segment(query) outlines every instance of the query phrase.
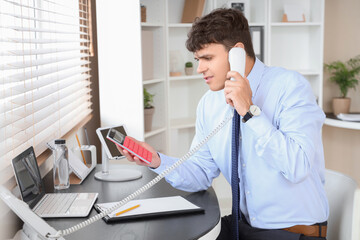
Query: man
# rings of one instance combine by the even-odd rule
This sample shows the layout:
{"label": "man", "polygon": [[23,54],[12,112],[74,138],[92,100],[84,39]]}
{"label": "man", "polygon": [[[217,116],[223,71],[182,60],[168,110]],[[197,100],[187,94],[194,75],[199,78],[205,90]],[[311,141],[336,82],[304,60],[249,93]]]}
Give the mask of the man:
{"label": "man", "polygon": [[[192,145],[195,146],[235,109],[242,119],[240,127],[241,131],[237,136],[240,141],[237,172],[239,181],[234,184],[239,186],[239,220],[230,216],[223,217],[219,239],[229,239],[237,235],[231,227],[235,223],[240,239],[326,239],[326,221],[328,217],[328,204],[324,188],[324,160],[321,136],[321,129],[325,118],[324,114],[317,104],[308,81],[299,74],[282,68],[266,66],[255,57],[250,36],[248,22],[241,12],[233,9],[218,9],[196,21],[188,35],[186,46],[199,62],[197,71],[202,74],[210,89],[201,99],[197,109],[196,132]],[[221,171],[229,183],[231,183],[232,165],[232,124],[227,124],[187,161],[165,178],[175,188],[187,191],[197,191],[209,188],[213,180]],[[229,69],[228,52],[233,47],[245,48],[246,55],[245,77]],[[138,142],[154,154],[150,166],[155,172],[159,173],[178,160],[158,153],[146,143]],[[126,157],[140,165],[146,165],[138,159],[131,156],[128,152],[124,151]],[[260,115],[250,111],[255,108]],[[236,81],[229,81],[232,77]]]}

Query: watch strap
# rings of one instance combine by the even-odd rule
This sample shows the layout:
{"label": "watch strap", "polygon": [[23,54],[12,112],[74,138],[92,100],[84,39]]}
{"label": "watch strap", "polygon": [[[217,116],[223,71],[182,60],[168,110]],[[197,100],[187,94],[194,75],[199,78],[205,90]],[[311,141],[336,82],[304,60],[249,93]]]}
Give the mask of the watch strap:
{"label": "watch strap", "polygon": [[242,119],[242,122],[245,123],[254,116],[249,112],[251,111],[248,111],[244,116]]}

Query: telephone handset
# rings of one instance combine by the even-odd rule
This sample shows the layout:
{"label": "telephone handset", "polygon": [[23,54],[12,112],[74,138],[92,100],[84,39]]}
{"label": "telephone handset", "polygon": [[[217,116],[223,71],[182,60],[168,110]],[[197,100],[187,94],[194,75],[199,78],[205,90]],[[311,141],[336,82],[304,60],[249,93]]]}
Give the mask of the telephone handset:
{"label": "telephone handset", "polygon": [[[229,52],[229,59],[230,67],[231,71],[235,71],[239,73],[243,77],[245,76],[245,72],[246,54],[244,48],[238,47],[233,47]],[[234,80],[232,77],[231,80]]]}
{"label": "telephone handset", "polygon": [[[72,233],[78,230],[99,220],[117,209],[147,190],[157,183],[189,158],[195,153],[206,143],[218,132],[233,118],[233,111],[231,111],[231,114],[224,119],[215,129],[186,154],[171,166],[165,170],[152,180],[148,183],[136,191],[117,203],[117,204],[103,212],[96,215],[87,220],[72,227],[67,229],[58,231],[55,235],[47,234],[47,238],[55,239]],[[233,47],[229,52],[229,57],[230,67],[232,71],[238,71],[243,77],[245,72],[245,58],[246,54],[244,48]]]}
{"label": "telephone handset", "polygon": [[[246,54],[244,48],[238,47],[233,47],[229,52],[228,57],[230,65],[230,69],[231,71],[235,71],[237,72],[243,77],[245,76],[245,72]],[[235,81],[234,77],[229,80],[234,81]],[[230,105],[229,106],[232,108]]]}

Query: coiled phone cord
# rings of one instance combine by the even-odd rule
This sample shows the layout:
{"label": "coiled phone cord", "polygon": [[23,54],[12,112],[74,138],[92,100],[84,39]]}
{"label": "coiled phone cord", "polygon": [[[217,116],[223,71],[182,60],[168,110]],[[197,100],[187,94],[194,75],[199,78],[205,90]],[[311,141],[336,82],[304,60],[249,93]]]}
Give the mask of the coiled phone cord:
{"label": "coiled phone cord", "polygon": [[112,207],[97,215],[96,215],[89,219],[74,226],[64,230],[59,230],[54,236],[49,233],[45,236],[48,238],[55,239],[68,235],[85,227],[95,222],[104,217],[108,214],[114,211],[129,201],[133,199],[153,186],[184,162],[196,152],[206,143],[218,132],[233,118],[233,110],[232,113],[226,118],[211,132],[201,141],[193,148],[176,162],[157,176],[152,180],[148,183],[139,189],[122,200]]}

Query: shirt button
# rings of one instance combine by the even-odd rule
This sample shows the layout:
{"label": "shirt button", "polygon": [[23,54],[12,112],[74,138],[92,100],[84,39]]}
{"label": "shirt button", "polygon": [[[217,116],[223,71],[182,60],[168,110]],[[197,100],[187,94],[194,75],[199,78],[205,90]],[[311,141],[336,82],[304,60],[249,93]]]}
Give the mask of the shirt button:
{"label": "shirt button", "polygon": [[241,165],[244,167],[246,167],[246,164],[244,163]]}
{"label": "shirt button", "polygon": [[242,140],[242,136],[240,136],[239,139]]}
{"label": "shirt button", "polygon": [[248,191],[245,193],[248,195],[251,193]]}
{"label": "shirt button", "polygon": [[253,221],[257,218],[254,217],[252,217],[251,220]]}

